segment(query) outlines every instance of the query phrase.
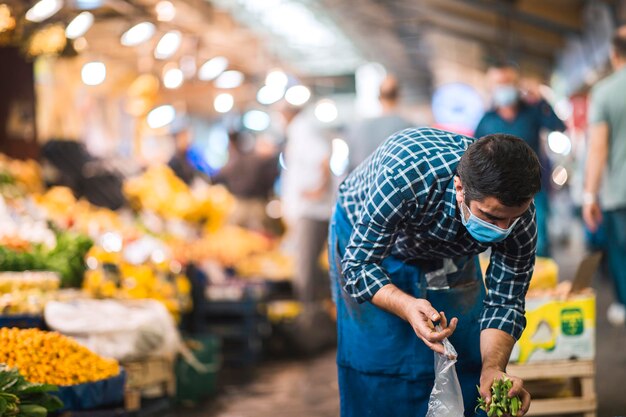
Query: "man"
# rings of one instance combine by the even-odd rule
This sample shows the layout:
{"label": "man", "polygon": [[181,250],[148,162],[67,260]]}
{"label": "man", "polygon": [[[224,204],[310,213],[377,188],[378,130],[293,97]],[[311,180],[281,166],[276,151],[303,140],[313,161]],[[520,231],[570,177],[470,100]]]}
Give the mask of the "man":
{"label": "man", "polygon": [[262,149],[264,145],[259,138],[252,149],[245,149],[244,144],[245,137],[236,130],[229,132],[229,154],[227,163],[217,174],[212,177],[212,182],[224,184],[237,199],[234,209],[229,218],[229,222],[236,225],[261,232],[267,231],[268,219],[266,213],[266,206],[278,174],[278,157],[275,151]]}
{"label": "man", "polygon": [[382,115],[372,118],[365,119],[357,125],[349,135],[349,146],[350,150],[349,159],[349,169],[352,170],[370,156],[383,141],[392,134],[399,131],[413,126],[413,124],[406,120],[397,113],[398,109],[400,93],[400,88],[397,79],[392,76],[387,76],[382,82],[380,86],[379,99],[382,110]]}
{"label": "man", "polygon": [[328,299],[328,276],[320,270],[319,259],[327,239],[328,226],[333,207],[334,193],[330,168],[331,144],[309,109],[287,108],[285,112],[288,123],[286,131],[287,141],[285,149],[285,170],[282,175],[281,186],[283,209],[283,217],[292,231],[295,238],[296,249],[294,283],[297,299],[306,305],[310,305],[322,299]]}
{"label": "man", "polygon": [[[487,75],[492,92],[494,108],[483,116],[473,136],[480,137],[495,133],[502,133],[511,134],[521,138],[534,150],[544,167],[549,167],[549,161],[543,150],[540,138],[540,132],[542,128],[561,131],[565,130],[565,125],[556,115],[548,103],[539,98],[532,98],[529,94],[524,101],[520,99],[519,88],[519,74],[516,67],[511,64],[498,64],[489,68]],[[542,189],[535,198],[537,217],[538,237],[537,256],[550,256],[550,247],[548,227],[549,207],[548,191],[550,186],[549,180],[551,176],[549,170],[544,170]]]}
{"label": "man", "polygon": [[[610,59],[615,73],[597,84],[592,90],[588,117],[590,132],[583,199],[583,217],[586,224],[592,232],[596,231],[603,219],[600,202],[604,211],[604,221],[606,226],[609,270],[614,282],[618,302],[609,308],[609,319],[613,324],[623,325],[626,321],[626,252],[626,101],[623,96],[626,86],[626,26],[621,26],[613,37]],[[601,189],[602,178],[605,171],[604,183]]]}
{"label": "man", "polygon": [[191,133],[188,127],[184,127],[174,132],[173,136],[175,144],[175,152],[169,161],[168,165],[180,179],[189,185],[192,183],[196,175],[196,170],[189,161],[189,148],[191,144]]}
{"label": "man", "polygon": [[[536,242],[535,211],[531,201],[540,188],[540,167],[536,155],[524,141],[509,135],[495,134],[478,140],[435,129],[423,128],[402,131],[392,136],[340,186],[338,202],[332,220],[330,242],[330,262],[338,324],[338,351],[337,356],[342,416],[424,416],[433,382],[433,351],[443,352],[442,340],[448,336],[458,352],[457,366],[467,416],[473,415],[477,397],[476,384],[480,383],[480,394],[490,402],[490,388],[494,380],[504,375],[513,345],[525,327],[524,300],[534,265]],[[487,271],[485,292],[476,255],[488,249],[492,249],[490,266]],[[528,410],[530,399],[519,378],[511,377],[515,383],[509,395],[521,395],[523,414]],[[434,329],[436,321],[442,325],[441,332]]]}

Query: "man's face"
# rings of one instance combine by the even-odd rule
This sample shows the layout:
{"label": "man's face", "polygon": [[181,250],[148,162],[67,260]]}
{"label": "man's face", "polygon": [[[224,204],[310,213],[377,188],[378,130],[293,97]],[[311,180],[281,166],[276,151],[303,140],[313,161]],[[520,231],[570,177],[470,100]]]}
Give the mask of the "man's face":
{"label": "man's face", "polygon": [[[503,229],[509,228],[513,222],[524,214],[529,209],[532,199],[522,205],[517,207],[511,207],[503,205],[496,197],[487,197],[480,201],[473,200],[467,205],[472,214],[477,217]],[[454,177],[454,181],[457,202],[462,216],[469,219],[469,214],[466,209],[462,183],[458,177]]]}
{"label": "man's face", "polygon": [[519,79],[517,71],[513,68],[509,67],[505,67],[503,68],[490,68],[487,74],[488,79],[490,87],[492,91],[498,87],[507,86],[511,85],[517,87],[518,85]]}

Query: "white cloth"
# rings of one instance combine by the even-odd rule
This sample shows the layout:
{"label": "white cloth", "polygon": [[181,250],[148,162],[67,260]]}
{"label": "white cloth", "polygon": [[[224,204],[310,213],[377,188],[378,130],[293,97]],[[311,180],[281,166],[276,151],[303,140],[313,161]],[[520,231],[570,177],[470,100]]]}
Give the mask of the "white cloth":
{"label": "white cloth", "polygon": [[314,192],[323,186],[325,176],[324,169],[329,169],[327,164],[331,156],[332,150],[331,141],[325,137],[318,123],[309,112],[303,111],[294,118],[287,128],[287,144],[285,150],[285,169],[283,173],[281,190],[283,206],[283,214],[289,224],[301,218],[306,218],[318,220],[328,220],[331,216],[334,199],[334,190],[332,178],[328,183],[327,188],[321,197],[313,200],[304,196],[308,192]]}

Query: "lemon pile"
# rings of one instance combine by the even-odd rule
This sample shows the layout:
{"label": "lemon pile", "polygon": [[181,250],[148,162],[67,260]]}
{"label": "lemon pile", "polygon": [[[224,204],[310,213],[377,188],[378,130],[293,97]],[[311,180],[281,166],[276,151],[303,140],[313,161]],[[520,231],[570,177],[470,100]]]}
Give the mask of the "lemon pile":
{"label": "lemon pile", "polygon": [[30,382],[66,386],[98,381],[118,375],[120,370],[117,360],[103,358],[78,343],[70,338],[55,332],[47,332],[35,329],[0,328],[0,363],[4,363],[10,368],[17,368],[21,374]]}

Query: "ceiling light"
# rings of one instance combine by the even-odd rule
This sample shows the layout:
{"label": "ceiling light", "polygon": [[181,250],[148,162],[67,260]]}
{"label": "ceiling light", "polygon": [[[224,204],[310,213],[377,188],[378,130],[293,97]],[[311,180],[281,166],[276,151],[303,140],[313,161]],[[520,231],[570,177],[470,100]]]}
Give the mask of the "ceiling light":
{"label": "ceiling light", "polygon": [[554,131],[548,134],[548,145],[551,151],[558,154],[563,155],[567,155],[570,153],[572,146],[571,141],[569,137],[563,133],[558,131]]}
{"label": "ceiling light", "polygon": [[176,14],[176,9],[174,5],[169,1],[166,0],[158,2],[155,8],[157,15],[157,20],[164,22],[172,21]]}
{"label": "ceiling light", "polygon": [[216,96],[214,102],[214,107],[217,112],[222,113],[226,113],[232,109],[234,104],[234,100],[232,95],[228,93],[223,93]]}
{"label": "ceiling light", "polygon": [[81,52],[85,50],[88,46],[88,43],[86,39],[87,38],[81,37],[77,39],[76,38],[73,42],[73,46],[74,48],[77,52]]}
{"label": "ceiling light", "polygon": [[288,77],[283,71],[279,70],[272,70],[266,77],[265,83],[267,86],[285,89],[288,83]]}
{"label": "ceiling light", "polygon": [[184,74],[179,68],[173,67],[174,68],[169,68],[164,71],[163,76],[163,84],[165,88],[171,89],[175,89],[179,88],[182,84],[184,79]]}
{"label": "ceiling light", "polygon": [[103,0],[74,0],[75,6],[78,9],[88,10],[97,8],[103,5]]}
{"label": "ceiling light", "polygon": [[106,65],[102,62],[95,61],[93,62],[89,62],[84,65],[81,71],[81,77],[84,84],[91,86],[95,86],[103,83],[106,77]]}
{"label": "ceiling light", "polygon": [[220,75],[228,66],[229,62],[225,57],[219,56],[211,59],[204,63],[200,68],[198,72],[198,78],[203,81],[209,81],[214,79]]}
{"label": "ceiling light", "polygon": [[174,107],[170,105],[162,105],[150,111],[147,117],[147,122],[149,127],[155,129],[161,128],[166,126],[174,121],[176,114]]}
{"label": "ceiling light", "polygon": [[568,179],[568,173],[565,167],[558,165],[553,171],[551,176],[554,183],[559,187],[560,187],[564,186]]}
{"label": "ceiling light", "polygon": [[180,32],[176,30],[173,30],[166,33],[159,41],[155,49],[154,54],[155,58],[160,59],[165,59],[170,57],[176,53],[181,44],[182,36]]}
{"label": "ceiling light", "polygon": [[278,87],[279,88],[268,85],[265,85],[259,90],[257,94],[257,101],[261,104],[266,105],[270,105],[278,101],[282,98],[285,93],[284,88]]}
{"label": "ceiling light", "polygon": [[63,4],[63,0],[40,0],[31,8],[27,12],[25,16],[27,20],[34,22],[41,22],[47,19],[58,12],[62,8]]}
{"label": "ceiling light", "polygon": [[186,79],[193,78],[197,69],[195,56],[187,55],[180,58],[180,67]]}
{"label": "ceiling light", "polygon": [[332,122],[336,119],[338,115],[338,111],[335,104],[332,100],[326,99],[318,102],[316,106],[314,111],[315,115],[321,122],[328,123]]}
{"label": "ceiling light", "polygon": [[349,162],[349,148],[345,140],[340,138],[336,138],[332,140],[332,152],[330,160],[330,169],[336,176],[340,176],[344,174],[348,168]]}
{"label": "ceiling light", "polygon": [[218,88],[229,89],[238,87],[242,84],[244,79],[244,75],[240,71],[230,70],[231,71],[226,71],[219,75],[215,82],[215,86]]}
{"label": "ceiling light", "polygon": [[285,98],[288,103],[294,106],[300,106],[304,104],[309,100],[311,96],[311,92],[306,86],[300,85],[295,85],[297,86],[290,87],[285,94]]}
{"label": "ceiling light", "polygon": [[121,40],[122,45],[127,46],[135,46],[147,41],[154,35],[156,28],[152,23],[148,22],[142,22],[132,27],[128,30],[122,35]]}
{"label": "ceiling light", "polygon": [[76,16],[68,25],[65,31],[67,38],[72,39],[76,39],[84,35],[89,29],[93,25],[94,17],[92,13],[85,11]]}
{"label": "ceiling light", "polygon": [[270,119],[269,115],[265,112],[258,110],[251,110],[246,113],[243,117],[243,125],[248,129],[255,131],[262,131],[266,129],[270,126]]}

